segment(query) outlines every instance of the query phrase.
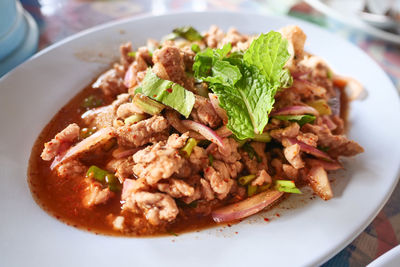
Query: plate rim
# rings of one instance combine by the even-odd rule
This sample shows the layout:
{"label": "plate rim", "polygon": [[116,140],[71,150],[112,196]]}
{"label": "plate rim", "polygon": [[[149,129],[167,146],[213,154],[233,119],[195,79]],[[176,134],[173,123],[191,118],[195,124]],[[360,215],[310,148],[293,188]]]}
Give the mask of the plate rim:
{"label": "plate rim", "polygon": [[[95,26],[74,34],[59,41],[43,49],[34,55],[28,60],[16,68],[0,78],[0,85],[14,73],[16,69],[18,69],[38,58],[46,54],[54,49],[85,35],[122,24],[130,23],[134,23],[135,21],[157,17],[168,17],[177,15],[200,14],[207,14],[211,13],[216,14],[225,14],[233,15],[238,14],[247,16],[256,15],[262,17],[267,17],[270,19],[277,18],[295,22],[297,21],[319,31],[323,31],[333,37],[340,39],[369,58],[374,65],[380,69],[385,77],[390,83],[391,87],[397,92],[396,88],[385,71],[367,54],[361,49],[350,42],[345,38],[339,35],[336,35],[317,25],[298,19],[286,16],[281,16],[244,11],[239,12],[231,11],[179,11],[175,12],[154,15],[149,13],[136,16],[129,17],[122,19],[101,24]],[[310,262],[310,264],[323,264],[334,256],[349,244],[363,232],[364,230],[373,220],[382,209],[389,199],[400,180],[400,164],[397,169],[396,177],[394,180],[393,185],[389,191],[390,193],[385,195],[384,199],[373,213],[369,217],[364,219],[362,225],[353,235],[349,236],[335,246],[335,249],[326,252],[326,254],[314,258],[315,262]]]}

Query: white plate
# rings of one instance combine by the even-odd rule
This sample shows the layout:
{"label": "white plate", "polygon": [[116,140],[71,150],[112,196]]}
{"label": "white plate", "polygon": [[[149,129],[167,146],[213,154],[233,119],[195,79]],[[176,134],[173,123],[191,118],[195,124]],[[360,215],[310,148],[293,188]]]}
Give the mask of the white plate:
{"label": "white plate", "polygon": [[396,267],[400,266],[400,245],[399,245],[385,253],[376,259],[367,266],[368,267]]}
{"label": "white plate", "polygon": [[362,9],[365,1],[361,0],[305,0],[306,2],[319,11],[343,23],[351,26],[361,30],[373,36],[396,44],[400,44],[400,34],[392,33],[372,26],[360,19],[358,14]]}
{"label": "white plate", "polygon": [[[101,26],[78,34],[44,50],[0,80],[0,179],[0,263],[4,266],[144,266],[249,266],[270,265],[274,266],[315,265],[323,263],[351,242],[373,219],[389,197],[396,184],[399,171],[400,155],[400,143],[398,139],[400,131],[400,103],[394,87],[379,66],[360,50],[349,43],[317,27],[302,21],[283,17],[271,17],[253,14],[215,12],[211,13],[187,13],[129,19]],[[231,227],[217,228],[171,237],[140,239],[107,237],[78,230],[62,223],[47,214],[32,199],[26,180],[27,163],[32,145],[38,134],[57,111],[73,96],[109,65],[110,57],[118,52],[118,45],[123,41],[132,40],[135,47],[144,44],[147,38],[159,38],[178,26],[192,25],[201,30],[207,29],[213,23],[219,25],[224,29],[235,25],[241,32],[252,33],[266,32],[290,24],[299,24],[308,35],[307,50],[324,57],[338,73],[355,77],[366,86],[369,96],[365,101],[352,103],[350,117],[351,128],[348,135],[363,145],[366,152],[346,162],[347,171],[332,175],[338,178],[334,186],[335,198],[327,202],[321,200],[309,201],[291,210],[277,209],[283,215],[276,219],[273,211],[267,215],[272,221],[268,223],[259,215]]]}

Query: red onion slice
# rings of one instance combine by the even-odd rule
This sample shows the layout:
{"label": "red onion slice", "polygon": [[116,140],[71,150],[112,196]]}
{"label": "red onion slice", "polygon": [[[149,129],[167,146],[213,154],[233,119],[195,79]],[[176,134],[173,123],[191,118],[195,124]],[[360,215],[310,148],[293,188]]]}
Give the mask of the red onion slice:
{"label": "red onion slice", "polygon": [[340,162],[336,161],[332,162],[323,161],[325,160],[314,159],[308,158],[310,159],[306,159],[307,164],[311,166],[311,167],[322,166],[325,170],[329,171],[336,170],[344,168],[343,167]]}
{"label": "red onion slice", "polygon": [[287,139],[283,139],[288,141],[290,145],[297,144],[300,146],[300,150],[304,152],[329,161],[334,161],[328,154],[314,147],[304,143],[294,138],[285,138]]}
{"label": "red onion slice", "polygon": [[[90,136],[86,138],[69,149],[68,149],[63,157],[59,159],[55,159],[51,165],[53,168],[58,166],[61,163],[68,159],[74,158],[78,155],[82,153],[86,152],[102,144],[104,144],[109,140],[115,136],[115,133],[114,128],[110,127],[106,127],[108,128],[103,128],[99,130]],[[55,161],[58,160],[57,162]]]}
{"label": "red onion slice", "polygon": [[318,111],[314,108],[310,106],[288,106],[290,107],[285,107],[277,110],[270,113],[270,116],[285,115],[298,115],[311,114],[317,116],[319,115]]}
{"label": "red onion slice", "polygon": [[338,127],[337,126],[331,119],[329,115],[324,115],[323,117],[322,115],[322,120],[325,125],[329,128],[329,130],[333,131],[334,130]]}
{"label": "red onion slice", "polygon": [[225,147],[221,138],[215,131],[208,127],[200,123],[195,122],[195,121],[188,120],[184,120],[180,122],[189,129],[201,134],[203,136],[208,140],[218,145],[221,149],[225,150]]}
{"label": "red onion slice", "polygon": [[217,209],[212,212],[212,217],[214,221],[219,223],[224,222],[228,222],[238,220],[247,217],[256,213],[269,206],[282,197],[284,193],[277,191],[273,190],[271,191],[265,191],[239,202]]}
{"label": "red onion slice", "polygon": [[203,140],[205,139],[202,135],[197,133],[197,132],[190,131],[182,124],[180,119],[178,113],[172,110],[167,110],[166,113],[166,119],[167,119],[169,124],[180,133],[182,134],[189,131],[189,135],[191,137],[196,139],[197,140]]}
{"label": "red onion slice", "polygon": [[227,114],[225,110],[219,106],[219,103],[218,96],[214,94],[210,93],[208,94],[209,96],[210,102],[218,116],[222,119],[223,123],[226,124],[228,123],[228,118]]}

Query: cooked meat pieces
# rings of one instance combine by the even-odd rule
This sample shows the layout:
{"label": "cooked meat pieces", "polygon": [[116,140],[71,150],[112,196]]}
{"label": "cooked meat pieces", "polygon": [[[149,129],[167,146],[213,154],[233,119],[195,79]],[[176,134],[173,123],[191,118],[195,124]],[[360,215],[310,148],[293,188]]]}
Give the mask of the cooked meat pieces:
{"label": "cooked meat pieces", "polygon": [[[351,156],[363,151],[360,145],[344,136],[344,122],[338,109],[333,107],[334,99],[338,104],[343,88],[334,87],[329,66],[321,59],[304,51],[305,34],[298,26],[289,26],[281,29],[282,36],[288,39],[290,58],[286,65],[293,77],[292,87],[279,89],[274,98],[274,111],[281,109],[296,113],[303,113],[301,109],[292,106],[310,106],[315,101],[324,101],[332,107],[333,115],[314,114],[315,120],[304,125],[296,117],[286,118],[271,115],[263,131],[274,139],[267,143],[255,141],[251,138],[239,142],[226,128],[230,128],[226,114],[214,108],[208,96],[212,91],[208,82],[194,79],[193,68],[196,54],[192,49],[194,43],[203,51],[208,48],[220,48],[229,42],[232,48],[229,54],[247,50],[255,37],[242,34],[232,27],[226,34],[216,26],[211,26],[202,39],[193,42],[180,38],[158,42],[151,39],[147,45],[133,50],[131,42],[120,45],[120,61],[100,76],[90,89],[96,88],[95,97],[101,97],[107,105],[87,110],[76,123],[69,125],[46,144],[41,156],[44,160],[53,161],[50,167],[55,184],[46,184],[53,199],[64,201],[70,197],[76,197],[80,206],[89,210],[78,215],[84,217],[96,212],[96,218],[109,224],[110,229],[125,234],[133,232],[138,235],[144,235],[164,233],[188,219],[208,215],[215,209],[248,198],[248,185],[256,187],[256,193],[269,186],[274,189],[276,180],[291,180],[299,184],[308,183],[321,198],[328,199],[333,196],[326,171],[343,168],[337,160],[338,156]],[[177,83],[195,93],[195,102],[190,114],[190,119],[210,128],[220,136],[218,144],[202,131],[203,135],[187,128],[180,113],[167,105],[159,114],[151,116],[131,101],[150,67],[159,78]],[[189,137],[196,139],[197,143],[188,155],[181,150],[187,143]],[[238,176],[255,175],[251,182],[244,186],[237,182]],[[91,135],[83,139],[79,138],[80,126],[89,128]],[[125,124],[125,119],[135,114],[140,114],[141,121]],[[76,180],[72,191],[62,192],[59,185],[69,184]],[[88,169],[93,164],[98,172],[91,177],[84,177]],[[123,186],[120,193],[114,192],[115,176]],[[329,162],[319,158],[325,155],[322,151],[326,151],[333,160]],[[97,216],[106,210],[106,216]],[[83,100],[77,98],[74,105]],[[103,208],[94,206],[106,204]],[[82,95],[88,96],[86,90]]]}
{"label": "cooked meat pieces", "polygon": [[185,159],[180,155],[178,149],[180,148],[176,146],[177,142],[176,138],[180,138],[185,140],[189,137],[187,135],[183,135],[180,137],[176,137],[179,135],[175,134],[169,138],[168,142],[162,141],[150,146],[148,146],[144,149],[139,151],[133,155],[133,159],[135,163],[133,170],[135,174],[139,177],[145,178],[149,185],[154,185],[162,179],[166,179],[170,177],[180,169],[184,163]]}
{"label": "cooked meat pieces", "polygon": [[137,192],[127,197],[126,201],[122,208],[123,209],[131,209],[135,210],[138,206],[144,213],[148,221],[153,225],[160,225],[163,221],[170,222],[175,219],[179,212],[175,202],[172,197],[166,194],[160,193],[141,192]]}
{"label": "cooked meat pieces", "polygon": [[117,129],[118,143],[123,146],[136,147],[144,145],[148,143],[165,139],[169,136],[165,131],[169,126],[168,122],[164,117],[160,116],[154,116],[146,120],[144,120],[132,125],[125,125]]}
{"label": "cooked meat pieces", "polygon": [[300,147],[298,144],[294,144],[284,148],[284,153],[285,157],[290,164],[296,169],[299,169],[304,167],[305,165],[301,157],[300,151]]}
{"label": "cooked meat pieces", "polygon": [[229,28],[227,32],[223,39],[222,38],[222,43],[225,44],[230,43],[232,46],[233,47],[237,46],[240,42],[240,44],[246,43],[246,42],[249,38],[248,36],[240,33],[238,31],[236,28]]}
{"label": "cooked meat pieces", "polygon": [[236,178],[238,174],[242,169],[242,165],[239,161],[232,164],[228,164],[218,160],[215,160],[212,166],[208,167],[204,170],[204,176],[210,183],[212,189],[217,195],[218,199],[224,199],[229,193],[234,182],[231,178]]}
{"label": "cooked meat pieces", "polygon": [[298,169],[297,169],[291,165],[287,164],[282,164],[282,169],[288,179],[292,180],[296,180],[298,177]]}
{"label": "cooked meat pieces", "polygon": [[97,88],[101,89],[104,95],[107,96],[114,96],[123,93],[127,91],[127,87],[124,84],[124,80],[119,71],[115,68],[107,71],[99,77],[96,81],[92,86],[93,88]]}
{"label": "cooked meat pieces", "polygon": [[208,47],[213,48],[218,48],[220,41],[221,43],[225,35],[223,31],[218,27],[216,25],[212,25],[209,29],[204,35],[204,40]]}
{"label": "cooked meat pieces", "polygon": [[157,186],[158,190],[162,192],[166,193],[174,198],[190,197],[193,196],[194,192],[195,192],[194,188],[182,180],[176,179],[170,178],[172,179],[168,179],[167,183],[158,183]]}
{"label": "cooked meat pieces", "polygon": [[107,164],[106,169],[114,173],[115,173],[116,177],[121,181],[124,181],[126,178],[130,178],[133,174],[133,169],[134,163],[132,157],[133,156],[129,156],[125,158],[115,159],[112,160]]}
{"label": "cooked meat pieces", "polygon": [[129,93],[133,95],[137,85],[144,79],[147,68],[152,64],[152,59],[151,61],[150,53],[147,47],[140,47],[136,53],[134,62],[129,66],[125,75],[125,84],[129,89]]}
{"label": "cooked meat pieces", "polygon": [[210,183],[205,179],[201,178],[200,180],[201,186],[202,194],[205,200],[209,201],[214,199],[214,192],[211,187]]}
{"label": "cooked meat pieces", "polygon": [[145,178],[140,178],[136,179],[125,179],[125,181],[123,183],[123,187],[121,196],[121,200],[125,201],[128,197],[137,192],[142,191],[148,191],[150,187],[147,185],[146,180]]}
{"label": "cooked meat pieces", "polygon": [[233,163],[238,162],[241,158],[241,157],[238,151],[238,143],[232,138],[224,138],[223,137],[222,142],[224,146],[224,149],[220,148],[222,147],[217,146],[215,150],[211,151],[212,154],[215,158],[228,163]]}
{"label": "cooked meat pieces", "polygon": [[194,80],[186,75],[185,71],[185,67],[184,60],[179,48],[171,46],[167,46],[162,48],[155,51],[153,55],[153,63],[154,61],[153,71],[158,77],[163,79],[175,82],[188,89],[193,88],[194,84]]}
{"label": "cooked meat pieces", "polygon": [[292,138],[296,137],[299,133],[300,128],[298,124],[294,122],[287,127],[282,129],[271,130],[270,133],[271,137],[280,141],[283,139],[281,138]]}
{"label": "cooked meat pieces", "polygon": [[113,122],[117,117],[117,111],[122,104],[129,102],[129,94],[119,94],[114,102],[110,105],[105,106],[89,110],[82,115],[81,117],[87,126],[91,127],[95,127],[100,128],[113,126]]}
{"label": "cooked meat pieces", "polygon": [[63,130],[54,137],[51,141],[44,144],[44,149],[41,155],[41,159],[48,161],[52,160],[54,157],[60,154],[62,150],[65,151],[74,142],[78,139],[80,130],[79,126],[75,123],[69,125]]}
{"label": "cooked meat pieces", "polygon": [[132,52],[132,43],[130,42],[129,42],[122,44],[120,47],[120,62],[124,69],[126,70],[133,61],[134,59],[133,57],[128,54],[131,52]]}
{"label": "cooked meat pieces", "polygon": [[56,169],[58,176],[61,177],[66,178],[64,177],[78,176],[82,177],[86,172],[87,171],[87,167],[77,160],[68,160],[68,161],[61,163]]}
{"label": "cooked meat pieces", "polygon": [[270,184],[272,183],[272,179],[270,175],[264,170],[260,170],[256,178],[253,180],[251,184],[254,186],[260,186],[264,184]]}
{"label": "cooked meat pieces", "polygon": [[318,136],[318,144],[319,146],[327,148],[327,152],[330,156],[334,157],[343,156],[353,156],[357,154],[362,153],[364,150],[359,144],[354,141],[350,140],[344,135],[333,135],[329,129],[326,125],[317,125],[305,124],[302,128],[303,131],[313,133]]}
{"label": "cooked meat pieces", "polygon": [[250,174],[256,174],[261,170],[268,170],[268,161],[266,153],[265,154],[266,143],[256,142],[252,142],[248,144],[253,148],[253,149],[256,154],[257,155],[252,155],[252,157],[249,156],[249,153],[242,149],[240,152],[241,158],[241,162],[243,162],[244,166]]}
{"label": "cooked meat pieces", "polygon": [[310,133],[302,133],[300,132],[296,137],[297,140],[311,146],[316,147],[317,147],[318,136],[314,134]]}
{"label": "cooked meat pieces", "polygon": [[142,109],[141,109],[133,103],[125,103],[118,107],[116,114],[118,118],[122,118],[123,119],[128,117],[134,114],[142,114],[144,113]]}
{"label": "cooked meat pieces", "polygon": [[84,180],[84,181],[87,185],[84,191],[83,196],[82,202],[85,207],[90,208],[96,205],[103,204],[107,202],[114,194],[112,193],[108,187],[103,189],[101,184],[98,182],[94,181],[88,178]]}
{"label": "cooked meat pieces", "polygon": [[304,45],[306,40],[306,36],[304,32],[297,26],[291,25],[292,26],[287,26],[281,29],[280,28],[280,32],[284,38],[288,40],[289,47],[288,48],[289,52],[291,56],[286,65],[291,71],[295,70],[297,65],[299,61],[303,59],[304,53]]}
{"label": "cooked meat pieces", "polygon": [[191,113],[191,117],[196,121],[203,124],[207,125],[213,128],[220,126],[222,122],[221,118],[218,115],[215,111],[209,99],[201,96],[196,95],[196,99]]}
{"label": "cooked meat pieces", "polygon": [[93,150],[101,146],[106,144],[110,139],[114,138],[115,135],[114,128],[110,127],[106,127],[108,128],[103,128],[99,130],[90,136],[84,139],[78,143],[67,150],[65,154],[60,159],[56,158],[51,167],[55,167],[64,162],[78,158],[83,154]]}

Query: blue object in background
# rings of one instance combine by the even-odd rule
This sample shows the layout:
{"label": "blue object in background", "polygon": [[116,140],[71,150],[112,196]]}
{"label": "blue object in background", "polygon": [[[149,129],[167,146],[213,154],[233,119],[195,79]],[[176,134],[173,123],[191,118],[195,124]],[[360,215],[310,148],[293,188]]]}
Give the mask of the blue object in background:
{"label": "blue object in background", "polygon": [[0,3],[0,77],[27,59],[36,52],[38,45],[39,31],[36,22],[29,13],[25,11],[19,1],[13,0],[1,0]]}

